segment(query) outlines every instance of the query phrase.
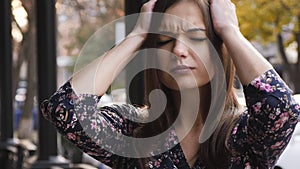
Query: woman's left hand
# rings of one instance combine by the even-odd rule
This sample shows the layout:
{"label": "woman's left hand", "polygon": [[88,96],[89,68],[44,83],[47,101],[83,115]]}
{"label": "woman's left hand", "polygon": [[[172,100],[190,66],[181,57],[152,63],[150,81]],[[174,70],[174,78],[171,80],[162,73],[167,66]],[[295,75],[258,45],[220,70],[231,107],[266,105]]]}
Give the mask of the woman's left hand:
{"label": "woman's left hand", "polygon": [[213,23],[213,26],[216,32],[224,41],[223,36],[228,33],[228,31],[239,31],[238,20],[237,18],[235,5],[229,0],[210,0],[211,2],[210,8],[211,10],[211,15]]}
{"label": "woman's left hand", "polygon": [[157,0],[150,0],[144,4],[143,5],[141,9],[140,15],[135,26],[135,27],[131,33],[131,36],[137,36],[135,35],[141,36],[145,38],[149,32],[149,30],[151,22],[153,9]]}

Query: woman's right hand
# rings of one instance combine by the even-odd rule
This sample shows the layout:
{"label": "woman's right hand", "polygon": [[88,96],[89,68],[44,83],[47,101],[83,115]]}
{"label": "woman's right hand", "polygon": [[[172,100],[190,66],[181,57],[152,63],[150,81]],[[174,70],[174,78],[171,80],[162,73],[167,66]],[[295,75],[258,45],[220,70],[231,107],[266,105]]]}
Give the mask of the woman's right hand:
{"label": "woman's right hand", "polygon": [[224,38],[224,35],[228,35],[228,33],[235,32],[239,32],[238,19],[236,13],[236,9],[235,5],[230,1],[232,0],[211,0],[211,7],[210,5],[211,10],[211,14],[213,22],[213,26],[217,34],[222,38]]}
{"label": "woman's right hand", "polygon": [[149,33],[150,26],[151,22],[152,14],[155,4],[157,0],[149,0],[147,3],[143,4],[142,8],[141,9],[140,15],[135,26],[133,30],[130,34],[130,36],[141,36],[145,38],[147,37],[147,33]]}

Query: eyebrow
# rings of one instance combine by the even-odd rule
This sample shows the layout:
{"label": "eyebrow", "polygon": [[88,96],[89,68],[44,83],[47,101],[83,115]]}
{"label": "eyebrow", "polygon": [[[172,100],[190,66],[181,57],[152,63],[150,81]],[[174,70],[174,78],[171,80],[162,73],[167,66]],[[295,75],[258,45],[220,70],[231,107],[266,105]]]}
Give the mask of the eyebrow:
{"label": "eyebrow", "polygon": [[158,34],[163,35],[176,36],[176,34],[172,32],[168,31],[159,31]]}
{"label": "eyebrow", "polygon": [[[190,28],[192,29],[188,29],[188,30],[184,32],[189,33],[194,32],[201,31],[205,32],[207,30],[203,28]],[[159,31],[158,34],[163,35],[175,36],[177,35],[173,32],[169,31]]]}
{"label": "eyebrow", "polygon": [[191,28],[193,29],[189,29],[186,31],[187,33],[191,32],[202,31],[206,31],[206,29],[202,28]]}

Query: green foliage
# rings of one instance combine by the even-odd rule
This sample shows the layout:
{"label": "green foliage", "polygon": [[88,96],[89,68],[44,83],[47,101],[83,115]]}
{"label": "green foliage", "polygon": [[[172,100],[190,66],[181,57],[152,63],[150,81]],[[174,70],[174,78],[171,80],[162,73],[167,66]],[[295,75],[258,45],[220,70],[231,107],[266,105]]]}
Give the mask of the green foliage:
{"label": "green foliage", "polygon": [[[58,12],[58,16],[63,16],[69,20],[78,20],[80,27],[75,27],[71,30],[69,30],[69,37],[72,37],[71,41],[63,47],[68,50],[68,55],[74,56],[78,56],[79,52],[90,37],[99,29],[110,22],[124,15],[124,0],[57,0]],[[109,40],[113,40],[113,37],[106,39]]]}
{"label": "green foliage", "polygon": [[233,0],[237,8],[237,14],[239,18],[240,26],[242,32],[248,39],[255,40],[259,39],[265,42],[274,42],[277,34],[281,32],[283,27],[289,25],[293,25],[291,31],[295,32],[299,32],[300,5],[299,0],[272,0],[274,1],[266,0]]}
{"label": "green foliage", "polygon": [[[115,38],[114,34],[115,34],[114,24],[108,24],[104,26],[94,31],[93,32],[93,28],[88,29],[87,34],[89,35],[82,35],[84,36],[78,38],[78,43],[82,42],[82,46],[78,55],[75,71],[79,70],[81,68],[103,54],[115,45]],[[77,34],[78,36],[81,34]]]}
{"label": "green foliage", "polygon": [[75,71],[81,68],[85,65],[90,62],[97,57],[101,56],[104,52],[110,49],[114,44],[115,38],[114,33],[115,35],[114,25],[109,25],[109,28],[105,28],[107,24],[123,16],[124,16],[124,0],[57,0],[58,12],[58,17],[64,16],[66,22],[70,21],[76,21],[80,26],[76,26],[68,31],[69,36],[68,43],[63,46],[68,51],[67,54],[69,56],[74,56],[75,61],[76,59]]}

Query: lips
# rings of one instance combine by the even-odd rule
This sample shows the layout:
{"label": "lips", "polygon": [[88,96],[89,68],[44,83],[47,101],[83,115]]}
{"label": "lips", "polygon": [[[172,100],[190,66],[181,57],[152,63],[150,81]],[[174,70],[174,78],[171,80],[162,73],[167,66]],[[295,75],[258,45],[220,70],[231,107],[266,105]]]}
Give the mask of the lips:
{"label": "lips", "polygon": [[186,73],[191,71],[192,70],[196,68],[194,67],[183,65],[179,65],[171,69],[171,72],[176,73]]}

